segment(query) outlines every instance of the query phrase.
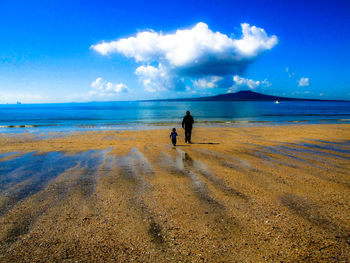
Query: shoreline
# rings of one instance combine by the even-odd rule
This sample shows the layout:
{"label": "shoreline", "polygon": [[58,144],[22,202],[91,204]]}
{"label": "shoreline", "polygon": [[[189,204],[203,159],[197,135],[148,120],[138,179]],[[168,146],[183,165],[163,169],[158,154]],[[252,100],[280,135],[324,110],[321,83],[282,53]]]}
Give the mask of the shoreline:
{"label": "shoreline", "polygon": [[[169,129],[175,127],[181,128],[181,121],[176,122],[161,122],[151,123],[137,122],[117,124],[91,125],[76,125],[72,126],[56,125],[29,124],[13,125],[0,125],[0,135],[10,134],[29,133],[37,134],[40,133],[59,133],[63,132],[67,133],[76,132],[103,131],[137,131],[148,130]],[[229,128],[252,127],[269,127],[299,125],[317,125],[340,124],[350,124],[350,119],[323,119],[319,120],[295,120],[277,121],[255,120],[234,120],[230,121],[226,120],[208,121],[195,121],[195,128]]]}
{"label": "shoreline", "polygon": [[192,137],[193,144],[185,144],[183,131],[179,129],[178,147],[172,147],[169,137],[170,129],[127,131],[96,131],[44,134],[0,134],[0,172],[6,177],[1,177],[0,210],[0,261],[10,262],[43,260],[47,262],[58,261],[95,261],[176,262],[181,261],[204,262],[316,261],[320,262],[345,261],[350,257],[350,173],[350,124],[295,125],[236,127],[194,127]]}

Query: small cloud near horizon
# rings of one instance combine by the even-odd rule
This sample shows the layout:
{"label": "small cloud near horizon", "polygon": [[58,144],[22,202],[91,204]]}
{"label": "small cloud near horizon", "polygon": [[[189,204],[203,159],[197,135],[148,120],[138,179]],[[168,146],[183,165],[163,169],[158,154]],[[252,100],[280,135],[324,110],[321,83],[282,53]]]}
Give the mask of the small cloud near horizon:
{"label": "small cloud near horizon", "polygon": [[297,82],[299,87],[306,87],[310,86],[310,83],[309,78],[305,77],[301,77]]}
{"label": "small cloud near horizon", "polygon": [[212,76],[210,77],[202,78],[198,79],[193,82],[193,86],[196,87],[203,89],[210,89],[218,87],[218,81],[219,83],[222,79],[223,81],[223,77],[217,76]]}
{"label": "small cloud near horizon", "polygon": [[114,96],[120,93],[126,93],[130,90],[128,88],[124,83],[114,84],[111,82],[105,81],[100,77],[91,83],[91,88],[93,89],[89,92],[89,96],[94,96],[105,97]]}
{"label": "small cloud near horizon", "polygon": [[257,81],[250,79],[241,77],[237,75],[236,74],[233,78],[234,83],[236,83],[227,91],[230,93],[238,90],[244,88],[249,88],[250,90],[254,90],[258,88],[259,87],[263,87],[265,88],[270,87],[273,85],[266,79],[265,79],[262,81],[257,80]]}

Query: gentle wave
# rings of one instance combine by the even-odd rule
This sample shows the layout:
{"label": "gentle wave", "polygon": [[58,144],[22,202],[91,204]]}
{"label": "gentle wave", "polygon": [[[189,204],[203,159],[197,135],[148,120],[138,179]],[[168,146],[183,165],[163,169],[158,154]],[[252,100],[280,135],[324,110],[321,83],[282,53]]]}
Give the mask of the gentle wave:
{"label": "gentle wave", "polygon": [[14,124],[12,125],[0,125],[0,128],[6,128],[4,129],[15,128],[31,128],[48,127],[58,127],[63,125],[57,124]]}
{"label": "gentle wave", "polygon": [[0,125],[0,128],[30,128],[39,127],[39,125]]}
{"label": "gentle wave", "polygon": [[305,114],[292,113],[288,112],[288,114],[263,114],[258,116],[271,117],[306,117],[313,117],[313,116],[317,117],[321,116],[330,117],[335,116],[333,117],[340,116],[350,116],[350,114],[345,113],[335,114],[336,113],[328,114],[323,114],[325,113],[320,114],[312,113],[314,114],[309,113]]}

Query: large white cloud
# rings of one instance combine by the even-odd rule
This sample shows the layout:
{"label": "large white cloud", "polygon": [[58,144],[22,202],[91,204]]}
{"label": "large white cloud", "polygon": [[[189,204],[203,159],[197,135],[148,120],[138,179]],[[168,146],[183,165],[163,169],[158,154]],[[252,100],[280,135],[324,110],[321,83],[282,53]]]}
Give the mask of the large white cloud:
{"label": "large white cloud", "polygon": [[119,53],[136,61],[143,64],[135,72],[139,77],[146,89],[150,91],[165,89],[182,89],[185,87],[179,79],[183,78],[200,79],[204,77],[242,74],[248,65],[254,61],[257,57],[265,51],[271,49],[277,44],[278,40],[275,35],[268,36],[264,29],[252,26],[246,23],[241,24],[242,34],[240,38],[232,38],[220,32],[214,32],[208,28],[207,24],[201,22],[190,29],[178,30],[174,33],[166,34],[149,31],[139,32],[135,36],[114,41],[108,42],[104,42],[91,46],[92,49],[103,55],[107,55],[115,53]]}
{"label": "large white cloud", "polygon": [[90,96],[103,96],[101,97],[108,96],[106,97],[116,95],[120,93],[123,93],[128,92],[128,87],[124,84],[123,83],[115,84],[112,83],[104,80],[100,77],[91,83],[91,87],[92,89],[89,93]]}

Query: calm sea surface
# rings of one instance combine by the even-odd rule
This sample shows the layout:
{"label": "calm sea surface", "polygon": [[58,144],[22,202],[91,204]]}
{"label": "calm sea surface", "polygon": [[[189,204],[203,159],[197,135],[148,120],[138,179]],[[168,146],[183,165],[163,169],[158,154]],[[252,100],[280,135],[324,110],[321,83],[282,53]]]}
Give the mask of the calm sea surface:
{"label": "calm sea surface", "polygon": [[177,127],[185,114],[186,110],[190,110],[195,119],[197,126],[209,126],[213,125],[232,126],[267,125],[299,123],[350,123],[350,102],[282,102],[278,104],[271,102],[103,102],[99,103],[80,103],[44,104],[0,105],[0,133],[17,132],[64,131],[98,129],[115,129],[120,130],[152,128],[162,126]]}

